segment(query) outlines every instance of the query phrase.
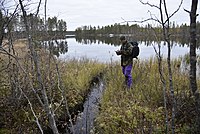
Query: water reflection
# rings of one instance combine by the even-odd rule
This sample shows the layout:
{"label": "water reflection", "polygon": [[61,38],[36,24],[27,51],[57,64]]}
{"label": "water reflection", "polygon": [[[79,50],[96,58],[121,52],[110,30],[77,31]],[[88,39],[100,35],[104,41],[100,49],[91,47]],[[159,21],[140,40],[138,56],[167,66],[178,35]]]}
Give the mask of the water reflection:
{"label": "water reflection", "polygon": [[[53,54],[58,57],[62,60],[88,58],[86,59],[94,60],[105,63],[109,63],[117,61],[120,62],[120,56],[117,56],[115,53],[116,50],[120,49],[120,43],[118,38],[116,37],[103,37],[99,39],[93,38],[95,39],[70,38],[57,40],[41,41],[42,46],[48,50]],[[168,49],[166,43],[165,45],[163,41],[157,42],[153,41],[149,40],[151,41],[138,41],[140,49],[139,61],[140,60],[149,60],[149,58],[155,58],[156,56],[155,50],[158,51],[158,46],[161,45],[160,49],[161,55],[162,57],[167,58]],[[181,44],[177,42],[173,41],[171,41],[171,58],[173,59],[183,57],[180,59],[183,59],[181,65],[182,72],[188,72],[189,68],[188,56],[189,54],[189,44]],[[200,60],[198,60],[197,69],[198,75],[200,76],[199,65],[200,67]],[[197,49],[197,55],[200,55],[200,49]],[[134,40],[131,38],[127,39],[130,40]]]}
{"label": "water reflection", "polygon": [[56,40],[42,41],[40,42],[43,47],[48,50],[54,55],[58,57],[63,54],[66,54],[68,51],[68,45],[67,40],[63,40],[64,39],[60,40]]}
{"label": "water reflection", "polygon": [[[120,42],[118,37],[93,37],[86,39],[85,39],[77,37],[75,38],[69,38],[56,40],[42,41],[41,42],[42,46],[61,59],[65,60],[73,58],[77,59],[84,58],[82,57],[87,58],[92,60],[96,60],[101,62],[105,62],[120,61],[120,56],[117,56],[115,53],[116,50],[120,49]],[[155,50],[155,48],[157,52],[159,44],[161,46],[160,50],[163,57],[166,58],[168,50],[167,46],[163,41],[157,42],[150,40],[141,40],[137,39],[141,51],[139,57],[139,59],[143,59],[142,60],[151,58],[156,56]],[[172,40],[170,43],[172,44],[171,47],[171,57],[173,58],[177,58],[185,55],[189,53],[189,44],[181,44]],[[129,40],[133,41],[134,39],[132,37],[128,37],[128,41]],[[197,55],[200,54],[200,50],[198,48],[197,51]]]}
{"label": "water reflection", "polygon": [[[65,60],[72,58],[79,59],[85,57],[91,60],[96,60],[100,62],[107,63],[115,62],[116,61],[120,62],[120,56],[117,56],[115,53],[116,50],[120,49],[120,43],[118,38],[116,37],[110,37],[104,38],[103,36],[100,40],[90,39],[73,38],[69,38],[67,39],[68,45],[68,52],[64,54],[61,54],[59,58]],[[151,41],[138,41],[140,49],[139,61],[140,60],[149,60],[149,58],[154,58],[156,57],[155,48],[157,52],[159,50],[158,46],[161,45],[160,49],[161,55],[163,58],[167,58],[168,50],[167,46],[163,41],[157,42],[153,41],[149,40]],[[171,57],[172,59],[176,59],[182,57],[181,59],[187,59],[185,58],[189,56],[184,56],[189,54],[189,44],[181,44],[177,42],[173,41],[171,41]],[[185,63],[186,60],[182,60],[184,61],[180,64],[182,65],[183,72],[187,72],[188,69],[189,71],[189,63]],[[198,71],[198,73],[200,73],[199,68],[200,64],[198,63],[197,67]],[[197,55],[200,55],[200,49],[197,49]],[[129,40],[133,40],[131,37]]]}
{"label": "water reflection", "polygon": [[[87,58],[105,62],[115,61],[120,59],[119,56],[115,56],[115,51],[119,49],[120,45],[119,36],[111,36],[113,37],[105,36],[91,36],[93,37],[81,38],[83,37],[69,38],[56,40],[42,41],[41,42],[42,46],[58,57],[62,59],[73,58],[78,58],[85,57]],[[149,40],[142,38],[134,38],[130,36],[126,36],[129,41],[138,41],[141,52],[139,56],[140,59],[147,59],[151,57],[155,57],[155,53],[154,46],[157,50],[158,49],[157,45],[161,45],[161,53],[163,57],[166,57],[167,53],[167,48],[166,44],[162,41],[156,41],[158,42],[149,39]],[[173,40],[171,40],[172,59],[173,58],[184,55],[188,53],[189,53],[189,45],[185,41],[182,43],[177,42]],[[198,50],[197,55],[199,51],[200,50]]]}
{"label": "water reflection", "polygon": [[[64,60],[68,60],[66,59],[71,58],[79,59],[83,57],[85,57],[92,60],[97,60],[101,62],[121,61],[120,60],[120,56],[117,56],[115,53],[116,50],[120,49],[120,43],[118,38],[116,37],[108,37],[103,40],[102,36],[102,40],[88,39],[74,38],[70,38],[66,39],[68,43],[68,52],[64,54],[60,54],[60,58]],[[140,52],[139,59],[145,60],[156,56],[155,52],[154,47],[158,50],[158,45],[161,45],[161,55],[166,58],[167,56],[167,49],[168,51],[167,45],[165,45],[163,41],[158,42],[152,41],[138,41],[139,45],[141,51]],[[189,53],[189,49],[188,45],[184,44],[180,44],[174,41],[171,41],[172,46],[171,49],[172,52],[171,57],[173,58],[177,58],[186,54]],[[134,39],[130,39],[128,40],[132,40]]]}
{"label": "water reflection", "polygon": [[[79,37],[79,36],[75,38],[78,43],[91,44],[101,44],[103,43],[116,46],[120,45],[119,36],[120,35],[116,36],[111,36],[111,38],[108,34],[107,36],[89,36],[82,38],[84,37]],[[156,42],[155,39],[153,39],[149,37],[143,38],[145,37],[139,37],[127,36],[127,39],[131,41],[137,41],[141,43],[143,43],[147,46],[151,46],[154,42],[159,43],[164,42],[160,39],[159,38]],[[179,45],[181,47],[189,47],[189,40],[185,38],[178,38],[172,37],[171,40],[170,44],[175,45]],[[198,39],[197,44],[199,44],[199,40]],[[199,48],[199,45],[196,47]]]}

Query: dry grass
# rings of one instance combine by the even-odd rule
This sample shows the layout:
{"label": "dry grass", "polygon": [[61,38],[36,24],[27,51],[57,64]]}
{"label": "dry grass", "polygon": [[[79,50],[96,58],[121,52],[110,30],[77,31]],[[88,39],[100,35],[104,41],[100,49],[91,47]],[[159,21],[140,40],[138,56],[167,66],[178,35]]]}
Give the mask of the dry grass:
{"label": "dry grass", "polygon": [[[133,68],[132,77],[133,75],[133,85],[132,89],[128,90],[124,88],[123,84],[124,78],[121,72],[121,67],[117,64],[113,64],[108,71],[106,77],[106,87],[101,104],[101,109],[99,117],[97,119],[98,129],[99,133],[106,133],[104,134],[117,133],[131,134],[134,133],[164,133],[165,129],[165,116],[163,96],[163,88],[160,78],[158,70],[158,65],[156,60],[149,59],[151,60],[137,62]],[[179,69],[175,65],[180,63],[180,60],[172,61],[173,71],[173,78],[175,94],[176,101],[177,105],[176,122],[176,133],[184,133],[189,132],[191,128],[189,128],[191,122],[194,118],[193,119],[194,106],[193,108],[194,101],[190,94],[189,83],[189,77],[186,73],[181,73]],[[171,100],[169,86],[167,68],[167,64],[165,60],[163,63],[164,75],[166,81],[167,93],[166,91],[168,113],[170,120],[172,102]]]}
{"label": "dry grass", "polygon": [[[36,69],[34,65],[28,50],[26,46],[26,40],[19,40],[12,43],[14,44],[15,56],[18,58],[14,60],[13,59],[9,60],[9,56],[5,54],[1,54],[0,69],[4,69],[0,74],[0,112],[2,116],[0,116],[0,124],[5,124],[0,127],[0,133],[11,133],[16,132],[20,129],[24,133],[38,133],[37,126],[35,122],[26,99],[23,96],[17,87],[20,86],[25,94],[28,96],[33,105],[33,107],[38,116],[39,119],[43,127],[47,126],[48,123],[47,118],[43,110],[30,86],[30,81],[35,89],[38,90],[38,79]],[[37,49],[38,58],[40,63],[39,66],[41,73],[42,78],[52,107],[56,108],[62,99],[62,94],[59,87],[61,83],[58,84],[58,77],[55,64],[58,63],[59,70],[61,75],[62,83],[63,87],[62,88],[65,92],[67,97],[69,106],[71,111],[75,111],[73,108],[80,103],[83,103],[85,97],[89,90],[89,86],[92,79],[97,75],[105,69],[105,65],[94,62],[87,59],[79,60],[73,60],[65,62],[60,61],[53,56],[50,56],[47,50],[43,49]],[[56,119],[60,118],[60,116],[66,117],[64,106],[60,106],[55,113]],[[8,45],[5,40],[4,48],[8,51]],[[23,68],[25,72],[21,69]]]}

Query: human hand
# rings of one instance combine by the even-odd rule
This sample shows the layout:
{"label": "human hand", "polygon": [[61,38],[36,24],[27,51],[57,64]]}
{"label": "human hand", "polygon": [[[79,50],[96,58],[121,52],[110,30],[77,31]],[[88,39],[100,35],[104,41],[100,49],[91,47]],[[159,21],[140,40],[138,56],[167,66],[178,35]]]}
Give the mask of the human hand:
{"label": "human hand", "polygon": [[118,51],[115,51],[117,55],[121,55],[122,54],[121,50],[116,50]]}

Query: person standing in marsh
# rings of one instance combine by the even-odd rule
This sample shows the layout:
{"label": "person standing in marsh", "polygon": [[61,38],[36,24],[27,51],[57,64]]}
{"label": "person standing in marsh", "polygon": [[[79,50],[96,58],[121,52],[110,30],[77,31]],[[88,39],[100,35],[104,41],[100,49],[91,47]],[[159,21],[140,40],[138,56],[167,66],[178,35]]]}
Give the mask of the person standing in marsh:
{"label": "person standing in marsh", "polygon": [[131,74],[133,62],[132,53],[133,46],[126,40],[125,36],[121,36],[120,39],[122,45],[121,46],[120,50],[117,50],[116,53],[117,55],[121,55],[121,60],[122,72],[125,77],[125,82],[126,86],[130,89],[132,84],[132,74]]}

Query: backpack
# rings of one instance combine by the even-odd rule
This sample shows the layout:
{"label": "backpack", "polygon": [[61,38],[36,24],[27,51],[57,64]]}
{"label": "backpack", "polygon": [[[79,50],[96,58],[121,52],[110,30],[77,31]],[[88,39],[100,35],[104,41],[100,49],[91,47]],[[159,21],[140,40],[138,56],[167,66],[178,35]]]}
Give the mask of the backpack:
{"label": "backpack", "polygon": [[139,54],[140,50],[138,46],[138,42],[134,41],[130,41],[132,42],[128,42],[133,46],[132,53],[132,58],[134,58],[139,59],[137,57]]}

